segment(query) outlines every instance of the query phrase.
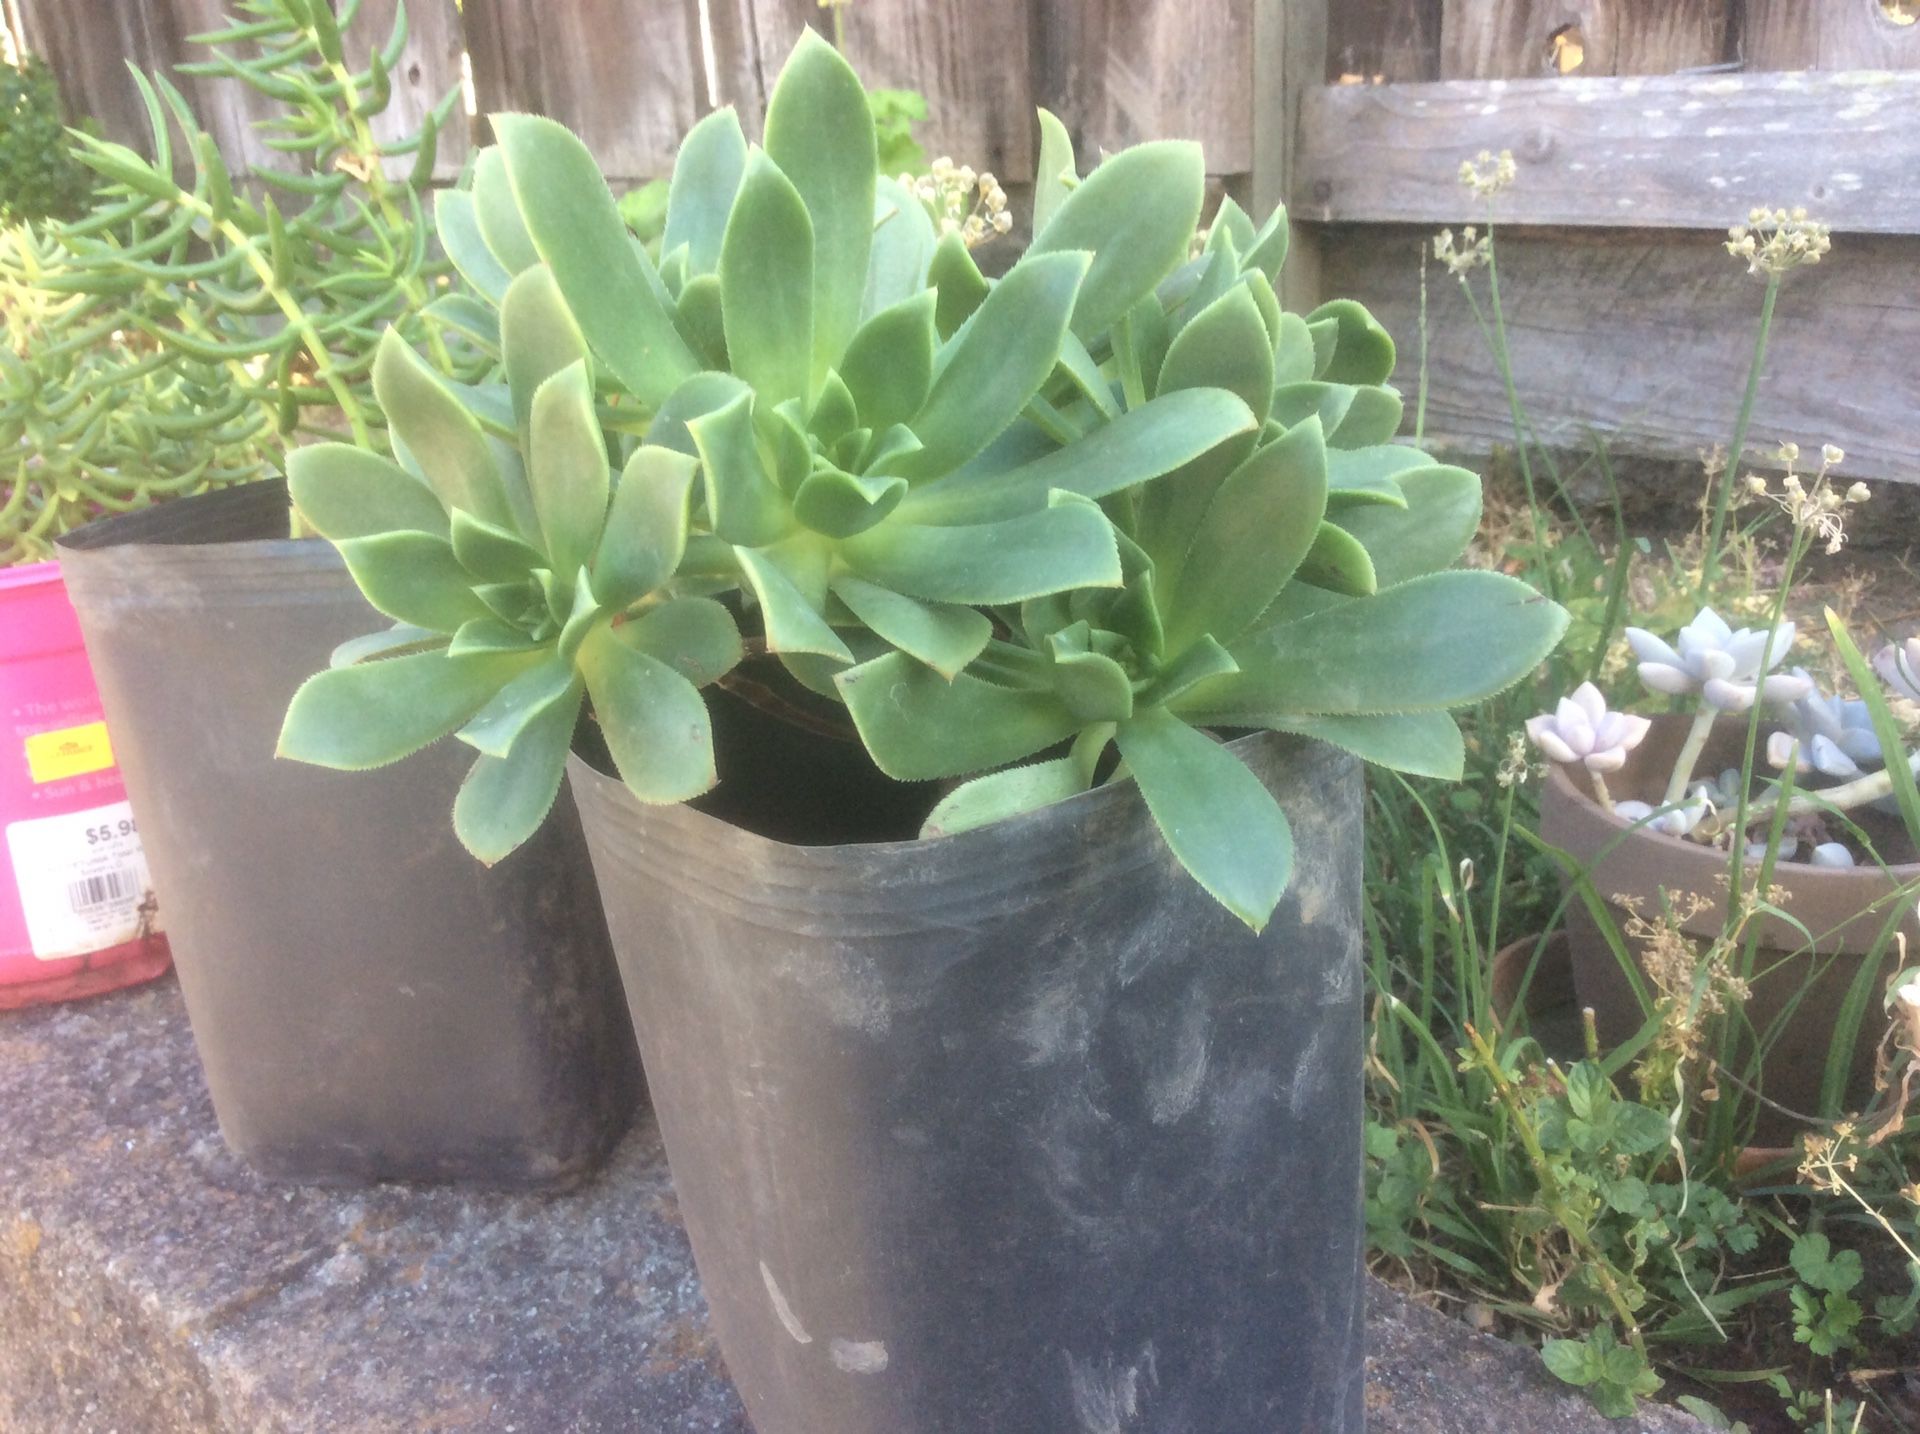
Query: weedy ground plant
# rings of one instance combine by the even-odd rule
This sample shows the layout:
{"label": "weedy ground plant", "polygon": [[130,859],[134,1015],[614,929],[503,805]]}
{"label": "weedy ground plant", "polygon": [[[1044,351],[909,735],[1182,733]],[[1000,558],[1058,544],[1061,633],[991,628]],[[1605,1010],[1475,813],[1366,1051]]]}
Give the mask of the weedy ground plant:
{"label": "weedy ground plant", "polygon": [[[1597,522],[1569,496],[1576,477],[1614,478],[1603,440],[1575,468],[1535,439],[1509,360],[1491,202],[1514,177],[1513,165],[1483,154],[1461,178],[1489,203],[1487,223],[1434,244],[1489,344],[1511,400],[1520,501],[1475,560],[1501,563],[1561,597],[1572,615],[1568,638],[1535,676],[1466,719],[1469,782],[1448,792],[1390,776],[1374,784],[1369,853],[1373,987],[1368,1216],[1377,1269],[1434,1292],[1476,1320],[1539,1340],[1547,1366],[1617,1417],[1659,1391],[1722,1429],[1904,1430],[1916,1415],[1900,1382],[1920,1312],[1920,1172],[1910,1103],[1920,1042],[1908,945],[1917,886],[1887,855],[1915,839],[1906,676],[1916,655],[1894,640],[1869,663],[1839,615],[1808,610],[1809,568],[1839,550],[1867,492],[1834,476],[1844,457],[1829,445],[1806,476],[1790,443],[1768,457],[1784,477],[1749,472],[1747,437],[1782,281],[1829,252],[1826,230],[1801,212],[1758,211],[1729,234],[1728,248],[1766,286],[1731,445],[1709,463],[1698,533],[1661,543],[1631,538],[1617,504]],[[1755,1086],[1760,1055],[1778,1033],[1748,1020],[1753,986],[1797,958],[1813,976],[1828,933],[1800,926],[1801,951],[1767,954],[1760,937],[1796,921],[1778,886],[1793,863],[1884,871],[1888,895],[1866,919],[1875,929],[1814,1071],[1818,1108],[1783,1112]],[[1661,890],[1622,904],[1539,838],[1535,793],[1546,759],[1565,764],[1575,783],[1630,823],[1716,846],[1725,869],[1708,890]],[[1577,902],[1641,983],[1635,1030],[1608,1047],[1570,998],[1551,998],[1556,932]],[[1646,792],[1608,791],[1662,721],[1681,737]],[[1858,1037],[1882,1028],[1866,1102],[1850,1111],[1839,1102]],[[1696,770],[1714,719],[1734,736],[1732,770]],[[1800,1131],[1792,1151],[1747,1148],[1761,1114]]]}

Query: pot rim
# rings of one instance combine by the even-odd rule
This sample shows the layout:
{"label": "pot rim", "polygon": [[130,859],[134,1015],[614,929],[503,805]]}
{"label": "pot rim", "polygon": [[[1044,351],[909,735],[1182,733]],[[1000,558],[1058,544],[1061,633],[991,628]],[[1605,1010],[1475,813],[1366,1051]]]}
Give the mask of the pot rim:
{"label": "pot rim", "polygon": [[[1710,853],[1717,865],[1726,865],[1726,855],[1697,843],[1628,822],[1600,805],[1570,774],[1579,764],[1551,762],[1546,780],[1555,791],[1630,840],[1670,849],[1695,861]],[[1818,867],[1805,862],[1776,862],[1773,879],[1784,884],[1857,882],[1862,876],[1891,879],[1898,886],[1920,878],[1920,861],[1880,865],[1864,864],[1849,868]]]}
{"label": "pot rim", "polygon": [[[596,799],[618,804],[631,815],[643,814],[650,820],[673,824],[695,839],[725,834],[744,835],[795,860],[828,860],[837,854],[888,858],[935,851],[959,855],[988,841],[1004,842],[1042,821],[1083,823],[1120,802],[1140,802],[1137,784],[1128,776],[986,825],[960,832],[890,841],[799,844],[763,836],[686,804],[648,804],[633,796],[616,774],[605,772],[571,749],[568,755],[569,782],[580,786],[588,776]],[[1262,730],[1240,736],[1223,744],[1240,755],[1263,748],[1273,751],[1276,764],[1284,760],[1283,754],[1309,754],[1314,761],[1359,761],[1330,743],[1295,735]],[[1150,820],[1144,824],[1154,839],[1145,849],[1165,846],[1157,827]],[[1116,860],[1133,854],[1116,849]]]}

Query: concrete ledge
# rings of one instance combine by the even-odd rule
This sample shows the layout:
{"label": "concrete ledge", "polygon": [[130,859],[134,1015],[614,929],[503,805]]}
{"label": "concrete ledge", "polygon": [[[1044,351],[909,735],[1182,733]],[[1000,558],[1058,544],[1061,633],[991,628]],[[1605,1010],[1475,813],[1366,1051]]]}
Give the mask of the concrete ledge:
{"label": "concrete ledge", "polygon": [[[223,1146],[215,1127],[176,985],[171,981],[78,1005],[0,1015],[0,1432],[17,1434],[359,1434],[468,1430],[504,1434],[751,1434],[712,1339],[657,1134],[644,1113],[606,1172],[572,1195],[546,1198],[384,1187],[344,1191],[259,1182]],[[1614,1424],[1544,1374],[1533,1354],[1474,1333],[1376,1284],[1371,1291],[1368,1407],[1372,1434],[1686,1434],[1700,1425],[1666,1409]],[[985,1431],[981,1434],[1067,1434],[1063,1431]]]}

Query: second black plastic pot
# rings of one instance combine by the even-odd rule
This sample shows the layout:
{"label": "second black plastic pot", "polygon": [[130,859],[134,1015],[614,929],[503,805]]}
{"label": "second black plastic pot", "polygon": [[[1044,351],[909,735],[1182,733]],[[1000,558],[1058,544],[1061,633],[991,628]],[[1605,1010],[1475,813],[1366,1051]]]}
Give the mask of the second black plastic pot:
{"label": "second black plastic pot", "polygon": [[760,1434],[1037,1434],[1138,1429],[1193,1434],[1354,1434],[1362,1425],[1360,777],[1354,761],[1318,745],[1261,735],[1239,745],[1292,817],[1299,856],[1290,892],[1258,937],[1212,901],[1172,860],[1131,783],[1110,786],[988,828],[937,841],[801,847],[761,838],[694,809],[647,807],[579,757],[570,766],[683,1213],[728,1366]]}
{"label": "second black plastic pot", "polygon": [[636,1087],[633,1041],[576,815],[565,792],[550,822],[522,850],[488,870],[453,837],[449,804],[472,754],[449,741],[377,773],[334,773],[274,757],[288,698],[342,640],[383,627],[324,541],[288,541],[285,485],[262,482],[85,526],[61,541],[61,561],[100,687],[223,1134],[244,1158],[270,1176],[328,1182],[398,1178],[527,1187],[567,1184],[595,1166],[627,1123]]}

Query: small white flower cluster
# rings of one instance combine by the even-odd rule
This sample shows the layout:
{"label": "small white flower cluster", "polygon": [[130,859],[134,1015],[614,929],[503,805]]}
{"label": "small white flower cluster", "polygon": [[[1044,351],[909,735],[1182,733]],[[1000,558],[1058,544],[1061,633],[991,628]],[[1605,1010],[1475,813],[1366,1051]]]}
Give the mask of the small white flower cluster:
{"label": "small white flower cluster", "polygon": [[1483,150],[1473,159],[1463,161],[1458,172],[1458,181],[1477,197],[1490,199],[1515,181],[1517,169],[1511,150],[1503,150],[1496,156],[1491,151]]}
{"label": "small white flower cluster", "polygon": [[1747,223],[1730,227],[1725,247],[1730,254],[1748,261],[1750,275],[1781,276],[1795,267],[1816,264],[1831,249],[1830,230],[1826,224],[1809,218],[1804,207],[1771,209],[1759,208],[1751,209]]}
{"label": "small white flower cluster", "polygon": [[1842,493],[1834,488],[1829,477],[1830,471],[1844,460],[1844,451],[1832,444],[1822,445],[1820,467],[1809,485],[1794,469],[1801,450],[1791,441],[1780,446],[1778,457],[1787,467],[1778,494],[1772,491],[1763,475],[1748,474],[1745,485],[1752,494],[1765,498],[1779,506],[1796,528],[1806,531],[1823,544],[1827,554],[1837,553],[1845,543],[1844,509],[1868,501],[1871,493],[1863,483],[1855,482]]}
{"label": "small white flower cluster", "polygon": [[1447,267],[1448,271],[1456,277],[1463,278],[1474,268],[1487,264],[1491,257],[1491,235],[1478,235],[1477,226],[1465,226],[1461,232],[1458,248],[1452,229],[1443,229],[1434,237],[1432,245],[1433,257]]}
{"label": "small white flower cluster", "polygon": [[1013,218],[1007,210],[1007,194],[991,172],[976,173],[971,166],[955,165],[951,158],[943,156],[934,160],[927,175],[900,174],[898,182],[925,204],[940,234],[958,233],[970,249],[1011,231]]}

